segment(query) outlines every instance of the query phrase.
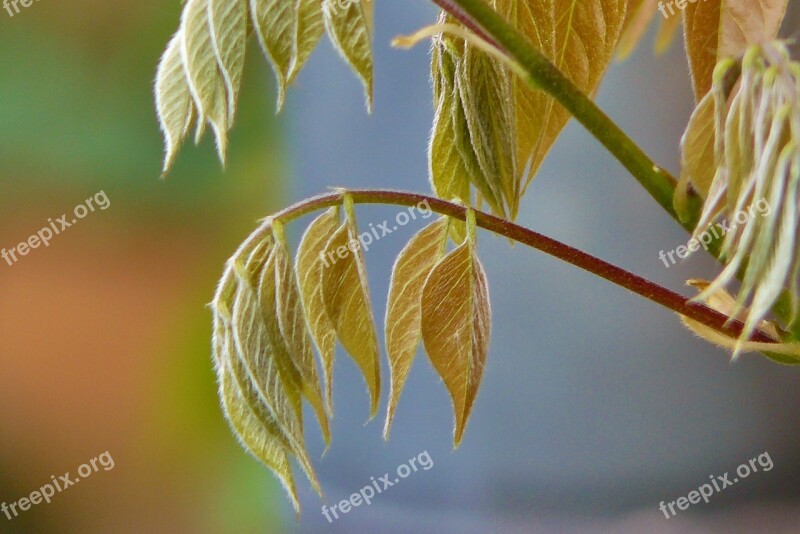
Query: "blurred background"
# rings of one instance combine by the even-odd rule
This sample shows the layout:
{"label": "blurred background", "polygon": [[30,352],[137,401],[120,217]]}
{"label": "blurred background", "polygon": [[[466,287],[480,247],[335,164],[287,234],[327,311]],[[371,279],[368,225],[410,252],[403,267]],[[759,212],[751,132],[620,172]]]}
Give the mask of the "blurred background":
{"label": "blurred background", "polygon": [[[252,42],[227,170],[220,167],[210,140],[184,147],[168,180],[160,180],[161,144],[150,91],[158,57],[178,23],[180,3],[157,1],[42,0],[12,17],[0,10],[0,247],[10,248],[102,190],[111,202],[11,266],[0,261],[0,502],[12,502],[108,450],[116,465],[9,521],[0,514],[0,532],[757,532],[800,531],[800,373],[748,354],[736,362],[684,331],[671,312],[539,253],[482,234],[481,254],[490,282],[494,319],[489,363],[461,449],[452,451],[450,399],[422,353],[413,367],[388,444],[381,439],[382,421],[367,423],[367,395],[355,365],[340,353],[336,366],[334,442],[323,459],[320,434],[310,420],[306,439],[330,506],[426,451],[434,464],[330,523],[320,511],[322,502],[301,478],[297,481],[304,512],[299,522],[275,479],[240,449],[220,414],[210,360],[210,299],[225,260],[265,214],[331,186],[384,187],[428,191],[425,149],[432,116],[426,45],[400,52],[387,45],[394,35],[410,32],[434,20],[436,10],[426,2],[379,2],[376,8],[376,112],[367,116],[358,82],[325,40],[288,94],[286,111],[275,117],[273,75]],[[522,205],[521,223],[682,292],[685,278],[714,276],[715,262],[700,255],[666,270],[657,253],[683,243],[687,237],[587,134],[571,123],[554,149]],[[680,40],[663,58],[653,59],[650,34],[632,59],[612,67],[599,96],[600,105],[660,163],[677,173],[679,139],[693,104]],[[775,465],[666,521],[658,506],[767,451]],[[366,255],[376,318],[383,317],[391,262],[419,225],[412,224],[374,244]],[[396,208],[369,207],[357,210],[362,226],[394,218]],[[796,31],[800,14],[795,4],[786,23],[786,36]],[[304,221],[290,227],[296,243]]]}

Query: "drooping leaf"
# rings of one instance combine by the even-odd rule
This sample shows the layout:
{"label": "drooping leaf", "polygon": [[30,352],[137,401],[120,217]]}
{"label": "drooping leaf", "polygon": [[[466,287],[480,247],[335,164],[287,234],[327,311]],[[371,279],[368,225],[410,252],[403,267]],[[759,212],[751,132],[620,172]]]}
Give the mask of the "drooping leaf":
{"label": "drooping leaf", "polygon": [[234,380],[230,371],[226,370],[221,376],[219,388],[224,413],[240,443],[244,449],[261,462],[274,473],[285,489],[296,512],[300,514],[300,505],[286,451],[280,443],[260,422],[253,413]]}
{"label": "drooping leaf", "polygon": [[294,36],[292,61],[288,78],[290,83],[304,65],[311,53],[316,47],[325,31],[322,10],[322,0],[293,0],[295,4],[296,22],[294,28]]}
{"label": "drooping leaf", "polygon": [[620,60],[624,60],[628,58],[636,48],[650,26],[657,11],[657,4],[658,0],[629,0],[626,12],[625,20],[617,48],[617,55]]}
{"label": "drooping leaf", "polygon": [[689,60],[696,100],[698,102],[708,93],[712,85],[713,73],[718,61],[723,58],[735,58],[743,54],[748,45],[771,41],[778,34],[789,0],[706,0],[688,4],[685,10],[684,23],[687,55]]}
{"label": "drooping leaf", "polygon": [[209,28],[219,69],[225,83],[228,105],[226,130],[232,128],[242,77],[245,55],[247,16],[247,5],[246,0],[208,0],[209,4],[208,10]]}
{"label": "drooping leaf", "polygon": [[414,236],[399,255],[393,268],[387,306],[385,325],[385,337],[391,372],[391,389],[383,438],[387,439],[397,405],[421,339],[422,301],[422,292],[426,279],[438,261],[444,256],[448,233],[448,218],[442,218],[433,223]]}
{"label": "drooping leaf", "polygon": [[295,22],[294,3],[290,0],[249,0],[251,15],[259,42],[263,50],[273,67],[278,83],[279,91],[277,109],[282,107],[292,67]]}
{"label": "drooping leaf", "polygon": [[303,443],[303,433],[301,415],[297,408],[298,391],[291,390],[292,382],[287,380],[285,360],[277,351],[270,334],[276,329],[277,317],[263,312],[258,285],[263,282],[262,271],[267,266],[274,244],[269,238],[258,244],[245,259],[237,258],[233,265],[238,284],[232,312],[232,337],[237,358],[232,360],[232,370],[242,391],[256,413],[260,410],[263,415],[260,419],[265,426],[270,427],[269,417],[274,419],[277,430],[290,450],[297,458],[315,490],[320,492],[318,483]]}
{"label": "drooping leaf", "polygon": [[165,150],[163,173],[167,172],[172,165],[178,150],[186,136],[191,125],[194,115],[194,105],[186,80],[181,52],[182,37],[179,32],[171,40],[159,63],[155,85],[155,93],[157,112],[162,132],[164,136]]}
{"label": "drooping leaf", "polygon": [[[276,221],[273,227],[276,232],[276,243],[273,253],[275,284],[273,294],[275,301],[275,310],[282,339],[291,361],[296,369],[302,392],[314,409],[320,424],[325,442],[330,444],[330,436],[325,405],[321,391],[311,340],[306,324],[306,319],[296,278],[291,256],[286,245],[281,223]],[[267,268],[265,268],[263,276],[267,276]],[[264,294],[262,300],[269,296]],[[262,282],[261,287],[266,286]]]}
{"label": "drooping leaf", "polygon": [[675,193],[674,204],[676,211],[682,220],[687,220],[690,215],[687,204],[689,183],[702,198],[706,197],[714,177],[716,171],[714,163],[715,153],[715,105],[713,93],[708,93],[698,105],[693,113],[688,126],[681,140],[682,157],[680,181]]}
{"label": "drooping leaf", "polygon": [[372,109],[373,101],[373,72],[372,49],[373,23],[373,7],[372,0],[365,0],[349,1],[343,6],[339,0],[323,0],[323,17],[327,32],[333,44],[340,54],[350,65],[360,78],[365,90],[368,111]]}
{"label": "drooping leaf", "polygon": [[474,212],[469,212],[472,220],[468,220],[468,239],[438,262],[427,278],[422,292],[421,329],[425,348],[434,367],[442,378],[452,398],[455,416],[454,445],[459,445],[480,384],[488,351],[491,317],[488,287],[484,271],[476,255],[474,233]]}
{"label": "drooping leaf", "polygon": [[338,228],[326,245],[324,255],[333,259],[329,265],[322,266],[322,296],[326,312],[335,329],[339,341],[360,368],[370,393],[371,403],[370,417],[374,417],[377,412],[380,393],[380,369],[378,345],[369,297],[364,261],[354,217],[350,205],[345,223]]}
{"label": "drooping leaf", "polygon": [[336,331],[326,313],[322,295],[322,272],[325,247],[339,226],[339,217],[337,208],[331,208],[313,221],[308,227],[300,243],[296,258],[296,270],[308,327],[321,357],[323,373],[326,386],[326,397],[329,412],[332,412],[332,395],[333,367],[336,338]]}
{"label": "drooping leaf", "polygon": [[202,134],[202,125],[208,121],[214,132],[219,158],[224,163],[226,154],[228,123],[228,113],[227,90],[219,65],[211,35],[208,17],[209,7],[209,0],[188,0],[183,12],[180,33],[183,38],[181,52],[188,85],[198,112],[198,135]]}
{"label": "drooping leaf", "polygon": [[[568,112],[543,92],[531,89],[496,58],[489,57],[471,46],[462,54],[455,54],[455,83],[466,120],[473,154],[465,159],[478,161],[480,172],[467,173],[471,182],[498,216],[516,217],[522,195],[569,118]],[[534,0],[493,0],[492,5],[519,30],[585,93],[594,94],[609,64],[619,39],[626,12],[626,0]],[[445,137],[431,154],[431,170],[446,175],[454,166],[452,156],[453,148],[448,146]],[[435,102],[437,106],[437,128],[434,133],[441,133],[442,93],[451,88],[445,83],[439,83],[436,71],[446,65],[443,53],[433,56]],[[454,136],[451,144],[459,148],[458,138]],[[442,181],[432,173],[432,181]]]}

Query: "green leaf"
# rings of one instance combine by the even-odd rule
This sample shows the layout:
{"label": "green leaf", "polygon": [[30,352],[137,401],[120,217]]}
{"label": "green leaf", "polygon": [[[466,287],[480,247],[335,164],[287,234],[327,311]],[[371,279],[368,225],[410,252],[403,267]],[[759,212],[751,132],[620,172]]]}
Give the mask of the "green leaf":
{"label": "green leaf", "polygon": [[247,7],[246,0],[208,0],[209,4],[208,12],[210,33],[219,68],[225,83],[228,107],[227,130],[232,127],[240,88],[245,56],[247,21]]}
{"label": "green leaf", "polygon": [[421,339],[422,301],[422,292],[426,279],[438,261],[444,256],[448,233],[448,218],[442,218],[428,226],[413,237],[399,255],[393,267],[388,299],[385,323],[385,337],[391,372],[391,389],[383,438],[387,439],[398,402]]}
{"label": "green leaf", "polygon": [[181,52],[189,88],[198,112],[198,136],[202,134],[202,126],[207,121],[214,131],[219,158],[224,164],[226,155],[228,123],[227,87],[220,71],[215,48],[211,37],[208,16],[209,0],[188,0],[183,12],[180,32],[183,38]]}
{"label": "green leaf", "polygon": [[282,107],[285,97],[286,88],[289,82],[292,65],[295,28],[295,22],[294,3],[289,0],[249,0],[251,15],[258,39],[263,51],[272,64],[279,85],[278,110]]}
{"label": "green leaf", "polygon": [[[278,328],[276,315],[263,312],[259,292],[264,293],[264,287],[258,288],[260,282],[269,283],[269,277],[262,277],[262,271],[270,266],[269,258],[273,247],[272,239],[268,239],[258,244],[244,261],[241,257],[235,259],[233,266],[237,279],[237,291],[232,310],[232,329],[236,362],[232,368],[242,391],[274,418],[280,431],[308,477],[316,492],[321,492],[303,442],[302,422],[297,406],[298,391],[290,389],[293,384],[287,377],[287,366],[282,354],[277,351],[271,335]],[[245,373],[237,373],[237,365],[243,369]],[[262,419],[265,424],[269,422]]]}
{"label": "green leaf", "polygon": [[171,40],[159,63],[155,85],[155,93],[157,113],[162,131],[164,136],[165,150],[163,173],[167,173],[173,163],[178,150],[186,136],[191,125],[194,115],[194,105],[186,80],[181,52],[182,35],[178,32]]}
{"label": "green leaf", "polygon": [[[315,410],[326,443],[330,444],[330,435],[325,406],[321,392],[311,340],[306,324],[306,319],[291,257],[285,242],[282,225],[279,221],[275,221],[272,226],[275,231],[276,243],[273,251],[275,280],[273,293],[274,301],[274,308],[278,321],[281,337],[299,379],[301,391]],[[266,267],[262,276],[268,276]],[[266,287],[263,282],[260,287]],[[262,299],[268,296],[264,294]]]}
{"label": "green leaf", "polygon": [[370,419],[376,415],[380,396],[380,372],[379,351],[370,302],[365,267],[354,216],[351,205],[346,207],[347,219],[336,231],[326,245],[324,256],[330,260],[322,265],[322,296],[326,312],[334,327],[340,342],[359,367],[365,379],[371,398]]}
{"label": "green leaf", "polygon": [[296,22],[294,28],[294,36],[292,62],[288,78],[290,82],[304,66],[308,58],[319,42],[325,30],[322,12],[322,0],[293,0],[295,4]]}
{"label": "green leaf", "polygon": [[336,337],[336,331],[326,313],[322,295],[322,271],[325,246],[334,234],[339,224],[338,208],[331,208],[313,221],[306,230],[299,246],[296,258],[296,267],[303,305],[309,329],[320,355],[326,387],[326,395],[328,410],[332,413],[332,395],[333,367]]}
{"label": "green leaf", "polygon": [[373,20],[373,7],[372,0],[348,0],[345,6],[338,0],[323,0],[323,12],[325,25],[332,42],[339,53],[350,65],[362,81],[366,96],[368,110],[372,111],[373,103],[373,73],[372,50]]}
{"label": "green leaf", "polygon": [[432,364],[443,380],[452,398],[455,416],[454,445],[459,445],[480,384],[487,356],[491,324],[491,315],[488,286],[484,271],[476,255],[474,234],[475,230],[474,212],[470,211],[468,222],[468,239],[438,262],[427,278],[422,293],[421,327],[424,345]]}

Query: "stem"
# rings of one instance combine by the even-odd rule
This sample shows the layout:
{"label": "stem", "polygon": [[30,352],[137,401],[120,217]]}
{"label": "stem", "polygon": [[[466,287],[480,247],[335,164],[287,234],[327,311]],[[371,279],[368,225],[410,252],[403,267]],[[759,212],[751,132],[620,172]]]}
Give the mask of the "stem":
{"label": "stem", "polygon": [[[743,324],[702,304],[693,302],[670,290],[589,254],[512,222],[478,210],[474,210],[477,226],[543,252],[573,265],[642,296],[669,309],[734,338],[739,338],[742,332]],[[271,232],[271,224],[277,219],[286,222],[324,208],[341,205],[345,194],[356,204],[381,204],[398,205],[410,207],[425,203],[432,210],[442,215],[466,221],[468,207],[419,193],[389,190],[341,190],[303,200],[265,219],[264,223],[240,248],[245,249],[266,233]],[[777,341],[756,330],[750,341],[773,343]]]}
{"label": "stem", "polygon": [[[601,142],[671,216],[680,223],[678,216],[673,207],[673,196],[677,180],[669,173],[657,165],[587,96],[577,87],[545,56],[540,52],[521,34],[483,0],[432,0],[445,9],[452,9],[452,3],[456,4],[462,18],[467,16],[495,41],[513,59],[521,65],[527,75],[525,81],[536,90],[543,90],[555,99],[581,123],[597,139]],[[694,230],[690,225],[681,223],[689,231]]]}
{"label": "stem", "polygon": [[[683,222],[673,208],[673,197],[677,181],[671,174],[654,163],[629,136],[622,131],[608,116],[525,37],[483,0],[432,0],[436,4],[452,13],[454,8],[460,21],[467,18],[473,26],[477,26],[499,44],[500,48],[521,66],[525,74],[524,79],[534,90],[544,90],[572,114],[634,177],[672,218],[691,234],[695,230],[702,207],[702,200],[694,194],[689,199],[689,218]],[[773,311],[792,331],[796,338],[800,339],[800,317],[793,318],[791,312],[792,295],[784,289],[773,307]],[[718,261],[722,240],[716,239],[711,243],[710,252]]]}

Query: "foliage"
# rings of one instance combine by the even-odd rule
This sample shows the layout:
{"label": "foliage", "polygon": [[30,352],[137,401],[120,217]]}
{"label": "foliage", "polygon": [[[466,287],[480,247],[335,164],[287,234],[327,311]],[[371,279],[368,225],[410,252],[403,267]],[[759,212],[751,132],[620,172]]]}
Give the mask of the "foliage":
{"label": "foliage", "polygon": [[[396,259],[384,327],[392,381],[384,432],[386,438],[420,341],[451,396],[455,415],[454,444],[460,443],[487,361],[491,321],[487,279],[476,253],[476,212],[485,203],[502,223],[482,226],[511,237],[522,196],[572,115],[605,145],[670,214],[698,236],[715,218],[729,216],[763,196],[774,205],[773,215],[712,242],[711,251],[727,264],[715,282],[689,281],[709,307],[699,306],[602,261],[539,235],[539,248],[678,311],[687,326],[706,339],[734,351],[760,351],[783,363],[800,363],[800,346],[795,343],[796,294],[800,255],[796,249],[800,170],[799,65],[791,61],[784,43],[774,41],[787,6],[787,0],[709,0],[693,3],[661,24],[655,48],[663,52],[683,20],[688,60],[697,104],[684,137],[680,182],[652,162],[591,100],[614,56],[628,57],[646,31],[659,7],[655,0],[433,0],[443,8],[437,24],[401,41],[406,44],[433,35],[431,62],[434,114],[429,153],[430,180],[437,197],[466,206],[464,220],[441,208],[442,217],[414,236]],[[352,195],[344,191],[336,197],[314,198],[266,219],[229,260],[213,303],[215,363],[224,410],[242,445],[278,475],[299,511],[289,458],[295,458],[315,489],[320,490],[302,438],[303,397],[310,403],[328,443],[336,340],[348,352],[363,374],[370,397],[370,416],[377,414],[381,391],[379,350]],[[220,158],[225,161],[226,135],[233,123],[247,34],[253,31],[275,70],[279,86],[279,102],[325,31],[364,84],[369,109],[372,105],[372,5],[370,1],[300,0],[187,0],[179,29],[164,52],[156,80],[156,102],[166,144],[165,172],[193,123],[199,138],[206,123],[213,129]],[[293,262],[284,235],[284,225],[301,214],[328,208],[308,226]],[[737,299],[723,291],[738,275],[744,282]],[[325,390],[323,395],[312,347],[319,353]]]}

